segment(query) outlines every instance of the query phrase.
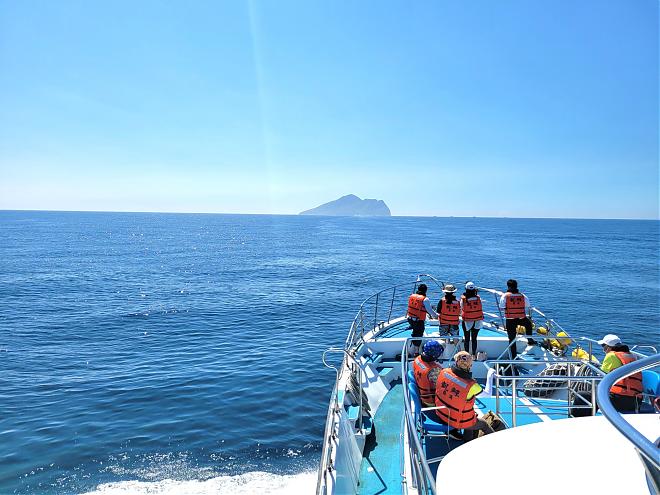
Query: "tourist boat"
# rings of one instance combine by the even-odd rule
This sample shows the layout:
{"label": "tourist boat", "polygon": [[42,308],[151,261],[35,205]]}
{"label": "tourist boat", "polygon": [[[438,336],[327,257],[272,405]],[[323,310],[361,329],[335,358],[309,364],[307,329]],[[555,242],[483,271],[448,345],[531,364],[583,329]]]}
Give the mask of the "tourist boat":
{"label": "tourist boat", "polygon": [[[519,354],[511,361],[499,298],[503,292],[488,288],[479,288],[486,316],[478,340],[480,359],[473,363],[472,376],[485,389],[474,402],[478,416],[494,411],[507,428],[466,443],[450,438],[444,425],[437,425],[433,410],[421,409],[408,348],[412,332],[406,318],[407,298],[423,282],[429,286],[429,295],[440,294],[443,283],[429,275],[420,275],[413,281],[393,286],[374,294],[362,304],[350,328],[343,348],[329,348],[323,355],[323,363],[336,371],[336,380],[329,404],[316,495],[385,494],[525,493],[656,493],[660,485],[659,462],[660,415],[652,403],[660,393],[658,374],[660,355],[652,345],[630,346],[639,359],[604,376],[597,363],[604,356],[598,343],[591,339],[570,333],[539,309],[532,308],[535,346],[522,334],[513,342]],[[612,408],[607,392],[615,380],[642,371],[644,396],[639,414],[620,415]],[[439,336],[437,320],[427,320],[424,340],[439,340],[445,347],[440,363],[448,367],[455,352],[462,349],[462,338],[450,340]]]}

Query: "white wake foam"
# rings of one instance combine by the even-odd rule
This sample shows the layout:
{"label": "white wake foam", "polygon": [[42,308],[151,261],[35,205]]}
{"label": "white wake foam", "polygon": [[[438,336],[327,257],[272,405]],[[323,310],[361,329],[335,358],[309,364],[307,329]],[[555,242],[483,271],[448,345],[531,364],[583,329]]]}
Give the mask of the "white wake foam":
{"label": "white wake foam", "polygon": [[257,494],[262,495],[309,494],[314,493],[316,481],[316,472],[305,472],[294,475],[280,475],[257,471],[234,476],[220,476],[204,480],[194,480],[180,481],[167,479],[160,481],[149,482],[141,481],[126,481],[101,484],[93,491],[82,495],[211,495],[250,495]]}

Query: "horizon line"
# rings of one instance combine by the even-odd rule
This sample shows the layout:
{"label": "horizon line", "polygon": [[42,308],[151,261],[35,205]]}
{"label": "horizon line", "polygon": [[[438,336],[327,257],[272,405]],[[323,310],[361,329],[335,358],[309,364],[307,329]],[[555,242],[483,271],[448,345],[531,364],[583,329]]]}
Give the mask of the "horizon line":
{"label": "horizon line", "polygon": [[391,215],[387,216],[383,215],[316,215],[318,214],[304,215],[297,213],[252,213],[244,212],[240,213],[220,212],[160,211],[144,210],[145,211],[111,210],[70,210],[64,209],[60,210],[56,209],[49,210],[39,209],[4,209],[0,208],[0,212],[23,212],[64,213],[107,213],[130,214],[161,214],[184,215],[231,215],[254,216],[294,216],[336,218],[336,217],[351,218],[429,218],[490,219],[509,219],[532,220],[592,220],[643,221],[660,221],[660,217],[656,218],[616,218],[594,217],[523,217],[503,216],[457,215]]}

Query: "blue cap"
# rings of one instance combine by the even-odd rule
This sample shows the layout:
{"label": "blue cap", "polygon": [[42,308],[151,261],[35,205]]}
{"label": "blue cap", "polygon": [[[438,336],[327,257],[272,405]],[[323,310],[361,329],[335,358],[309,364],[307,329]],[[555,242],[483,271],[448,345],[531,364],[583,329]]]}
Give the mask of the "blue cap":
{"label": "blue cap", "polygon": [[422,352],[427,356],[436,359],[441,356],[444,352],[444,348],[439,342],[431,340],[432,341],[428,341],[424,344]]}

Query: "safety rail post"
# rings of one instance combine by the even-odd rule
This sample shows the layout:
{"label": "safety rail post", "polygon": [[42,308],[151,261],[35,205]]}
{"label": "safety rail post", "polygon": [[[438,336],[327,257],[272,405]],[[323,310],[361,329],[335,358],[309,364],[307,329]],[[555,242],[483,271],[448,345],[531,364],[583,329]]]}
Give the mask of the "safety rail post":
{"label": "safety rail post", "polygon": [[406,480],[405,471],[404,448],[404,432],[405,434],[404,428],[406,428],[405,415],[402,415],[400,429],[399,453],[400,471],[399,469],[401,479],[402,489],[405,484]]}
{"label": "safety rail post", "polygon": [[359,382],[358,382],[360,401],[359,399],[358,419],[359,425],[359,429],[361,429],[363,425],[363,421],[362,417],[363,413],[363,401],[362,378],[362,367],[355,361],[356,366],[358,370],[358,378]]}
{"label": "safety rail post", "polygon": [[[571,363],[567,363],[566,369],[567,371],[567,399],[569,402],[569,406],[570,404],[571,390],[571,382],[570,378],[572,369],[572,367]],[[570,407],[568,407],[566,413],[567,413],[567,417],[570,417]]]}
{"label": "safety rail post", "polygon": [[512,422],[514,428],[517,424],[517,393],[516,386],[518,377],[512,375],[512,380],[511,384],[512,390]]}
{"label": "safety rail post", "polygon": [[500,379],[500,374],[499,363],[496,363],[496,413],[499,417],[500,413],[500,382],[499,377]]}
{"label": "safety rail post", "polygon": [[391,315],[396,294],[396,287],[394,287],[393,290],[393,294],[391,299],[390,310],[389,308],[388,318],[387,322],[389,323],[391,319]]}
{"label": "safety rail post", "polygon": [[361,339],[364,340],[364,313],[362,310],[360,313],[360,323],[361,335]]}
{"label": "safety rail post", "polygon": [[500,323],[504,329],[506,327],[505,323],[501,308],[499,304],[498,296],[496,292],[492,292],[495,300],[496,307],[497,307],[500,318]]}
{"label": "safety rail post", "polygon": [[594,377],[591,381],[591,402],[592,416],[595,416],[597,407],[596,406],[596,380]]}
{"label": "safety rail post", "polygon": [[372,328],[375,328],[376,326],[377,321],[378,307],[380,292],[376,294],[375,306],[374,315],[374,322]]}

